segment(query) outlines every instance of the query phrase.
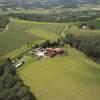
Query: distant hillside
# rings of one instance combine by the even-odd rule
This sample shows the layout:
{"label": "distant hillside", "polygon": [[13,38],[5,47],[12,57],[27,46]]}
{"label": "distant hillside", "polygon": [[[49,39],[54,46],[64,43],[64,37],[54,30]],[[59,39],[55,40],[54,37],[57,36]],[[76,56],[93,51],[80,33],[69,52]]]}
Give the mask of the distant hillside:
{"label": "distant hillside", "polygon": [[85,4],[89,3],[87,4],[96,4],[100,3],[100,0],[0,0],[0,8],[4,6],[7,7],[13,6],[12,7],[18,6],[25,7],[35,6],[39,7],[37,6],[41,6],[52,5],[50,6],[55,5],[67,5],[65,4],[72,5],[83,4],[87,3]]}

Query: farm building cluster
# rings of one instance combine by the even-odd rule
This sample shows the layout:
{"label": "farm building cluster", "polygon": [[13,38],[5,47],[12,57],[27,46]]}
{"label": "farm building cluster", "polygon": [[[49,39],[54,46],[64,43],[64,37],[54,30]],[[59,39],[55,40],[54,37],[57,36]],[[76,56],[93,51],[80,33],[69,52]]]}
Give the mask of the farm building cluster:
{"label": "farm building cluster", "polygon": [[[44,57],[48,57],[52,58],[58,55],[62,55],[66,56],[67,55],[68,57],[68,53],[62,48],[45,48],[39,47],[41,48],[37,48],[33,50],[32,51],[32,55],[34,55],[40,58],[42,57],[46,58]],[[17,61],[14,65],[17,69],[18,68],[23,65],[23,64],[27,62],[28,58],[26,55],[25,57],[23,57]]]}
{"label": "farm building cluster", "polygon": [[33,55],[40,57],[48,57],[52,58],[58,55],[66,55],[66,51],[62,48],[38,48],[32,51],[33,53]]}

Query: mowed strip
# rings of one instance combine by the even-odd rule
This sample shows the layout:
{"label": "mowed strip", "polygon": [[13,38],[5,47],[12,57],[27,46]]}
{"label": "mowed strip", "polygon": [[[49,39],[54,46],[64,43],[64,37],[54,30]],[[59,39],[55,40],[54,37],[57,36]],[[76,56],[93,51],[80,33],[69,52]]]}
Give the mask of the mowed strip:
{"label": "mowed strip", "polygon": [[38,61],[29,63],[18,69],[18,72],[20,76],[24,81],[26,85],[30,86],[31,91],[37,96],[37,100],[100,100],[100,76],[100,66],[88,58],[82,53],[78,51],[73,48],[71,48],[70,51],[71,55],[68,57],[61,57],[49,58],[43,59]]}

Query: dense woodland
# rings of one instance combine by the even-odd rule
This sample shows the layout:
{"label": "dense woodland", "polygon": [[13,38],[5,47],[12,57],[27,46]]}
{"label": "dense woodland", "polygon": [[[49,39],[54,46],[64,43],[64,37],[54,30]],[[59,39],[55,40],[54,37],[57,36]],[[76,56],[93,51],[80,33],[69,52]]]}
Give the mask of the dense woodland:
{"label": "dense woodland", "polygon": [[88,56],[92,58],[96,61],[100,63],[100,36],[75,36],[71,34],[70,34],[66,35],[66,36],[64,40],[64,43],[69,44],[74,47],[83,52]]}
{"label": "dense woodland", "polygon": [[36,100],[35,96],[31,93],[29,87],[25,86],[23,82],[19,77],[16,72],[16,69],[13,65],[13,64],[9,58],[3,63],[5,64],[0,65],[0,100]]}

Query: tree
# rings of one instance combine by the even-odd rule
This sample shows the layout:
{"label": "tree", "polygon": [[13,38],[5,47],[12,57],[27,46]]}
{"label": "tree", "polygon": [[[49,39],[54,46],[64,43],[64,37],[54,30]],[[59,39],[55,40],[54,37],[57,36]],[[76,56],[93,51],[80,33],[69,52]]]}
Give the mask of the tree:
{"label": "tree", "polygon": [[95,59],[97,62],[99,58],[100,60],[100,38],[97,36],[75,36],[71,34],[67,34],[64,40],[64,43],[69,44],[74,47],[85,53],[86,55],[90,57],[95,58]]}
{"label": "tree", "polygon": [[27,44],[28,48],[30,47],[30,42],[25,43]]}
{"label": "tree", "polygon": [[36,100],[35,96],[33,95],[28,87],[24,85],[24,82],[20,79],[16,73],[16,69],[11,62],[11,60],[7,59],[5,63],[0,66],[1,73],[2,73],[0,77],[0,100]]}

